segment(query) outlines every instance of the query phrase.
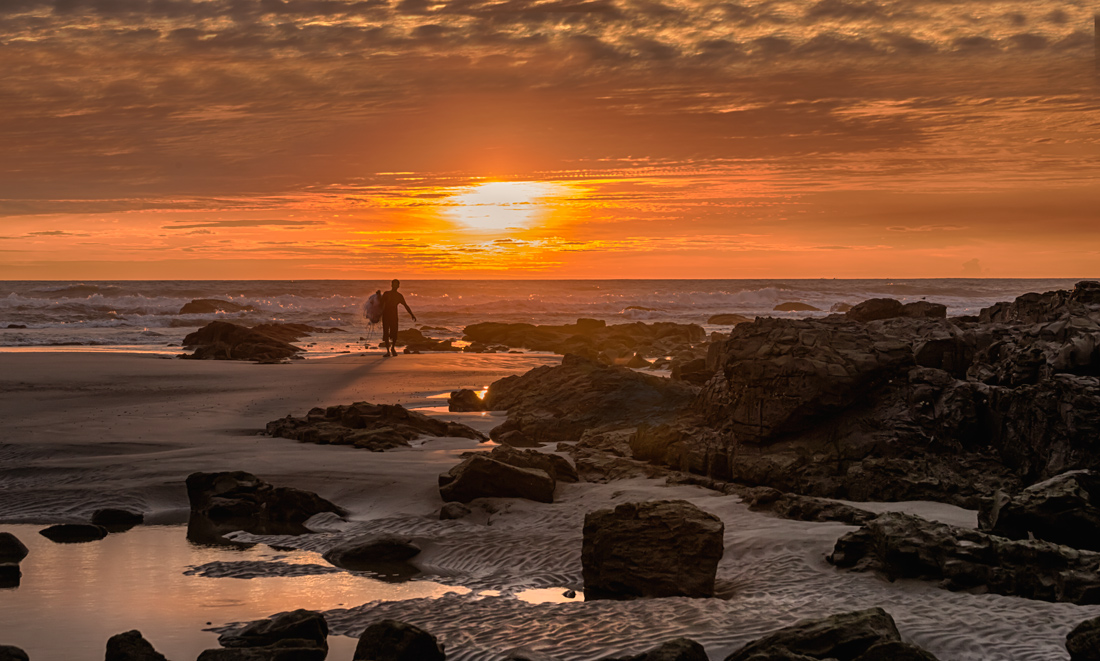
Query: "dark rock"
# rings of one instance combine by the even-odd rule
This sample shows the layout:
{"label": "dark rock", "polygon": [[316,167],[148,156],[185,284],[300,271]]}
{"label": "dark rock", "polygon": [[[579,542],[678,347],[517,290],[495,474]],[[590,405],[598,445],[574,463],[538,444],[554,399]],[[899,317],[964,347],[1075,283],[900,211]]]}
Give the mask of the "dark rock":
{"label": "dark rock", "polygon": [[636,353],[623,365],[626,367],[632,369],[639,369],[649,367],[653,364],[641,355]]}
{"label": "dark rock", "polygon": [[77,543],[97,541],[106,537],[108,532],[103,526],[84,524],[59,524],[40,530],[40,534],[57,543]]}
{"label": "dark rock", "polygon": [[28,549],[14,534],[7,532],[0,532],[0,564],[17,564],[23,560],[28,554]]}
{"label": "dark rock", "polygon": [[475,412],[487,410],[484,400],[475,391],[464,389],[458,391],[452,392],[448,400],[448,410],[452,412]]}
{"label": "dark rock", "polygon": [[997,508],[985,518],[984,530],[1011,539],[1026,539],[1030,537],[1093,551],[1100,551],[1100,473],[1086,470],[1071,471],[1031,486],[1006,501],[996,502]]}
{"label": "dark rock", "polygon": [[147,641],[138,630],[132,630],[112,636],[107,642],[105,661],[167,661],[166,657],[156,651],[152,644]]}
{"label": "dark rock", "polygon": [[431,634],[416,626],[408,623],[386,619],[368,626],[360,637],[353,657],[353,661],[444,661],[446,657],[442,648]]}
{"label": "dark rock", "polygon": [[852,305],[846,302],[838,302],[833,304],[830,308],[830,312],[835,313],[845,313],[852,309]]}
{"label": "dark rock", "polygon": [[410,577],[419,574],[420,570],[408,561],[420,553],[421,549],[409,540],[391,535],[361,537],[345,542],[323,553],[323,558],[335,566],[354,571],[366,571],[389,576]]}
{"label": "dark rock", "polygon": [[889,578],[916,578],[940,581],[943,587],[954,590],[981,588],[993,593],[1047,601],[1086,604],[1100,604],[1100,575],[1095,571],[1100,562],[1100,553],[1079,550],[1042,541],[1011,540],[970,529],[951,526],[896,512],[888,512],[877,517],[839,539],[829,560],[838,567],[863,571],[872,570],[881,572]]}
{"label": "dark rock", "polygon": [[0,563],[0,588],[15,588],[20,586],[22,574],[19,565],[14,563]]}
{"label": "dark rock", "polygon": [[1066,647],[1070,654],[1070,661],[1100,661],[1100,616],[1081,622],[1066,637]]}
{"label": "dark rock", "polygon": [[111,508],[97,510],[93,513],[91,522],[95,525],[103,526],[110,532],[119,532],[143,523],[144,519],[143,513],[126,510]]}
{"label": "dark rock", "polygon": [[216,299],[195,299],[181,307],[179,314],[203,314],[226,313],[249,312],[255,311],[254,307],[250,305],[244,305]]}
{"label": "dark rock", "polygon": [[606,658],[602,661],[710,661],[703,646],[696,642],[684,637],[680,637],[666,642],[644,653],[625,657]]}
{"label": "dark rock", "polygon": [[542,447],[544,444],[529,438],[521,431],[517,429],[515,430],[507,431],[499,434],[496,441],[503,445],[518,448],[533,448]]}
{"label": "dark rock", "polygon": [[242,471],[212,473],[193,473],[185,479],[191,511],[215,522],[222,521],[237,523],[245,530],[262,532],[264,524],[300,524],[312,516],[322,512],[332,512],[341,516],[346,514],[345,510],[311,492],[288,487],[276,487],[256,476]]}
{"label": "dark rock", "polygon": [[901,642],[900,635],[891,616],[879,607],[805,621],[786,627],[755,641],[726,657],[726,661],[749,661],[753,659],[786,659],[795,654],[815,659],[835,659],[839,661],[854,661],[878,643]]}
{"label": "dark rock", "polygon": [[720,519],[685,501],[665,501],[626,503],[614,508],[590,512],[586,515],[583,531],[582,566],[586,599],[622,599],[672,596],[713,597],[716,569],[724,551],[724,525]]}
{"label": "dark rock", "polygon": [[28,329],[27,325],[21,324],[9,324],[5,327],[8,329]]}
{"label": "dark rock", "polygon": [[471,438],[480,441],[487,440],[484,434],[468,426],[453,422],[446,422],[397,405],[377,405],[366,402],[357,402],[352,404],[311,409],[304,418],[287,417],[267,423],[266,433],[273,436],[320,444],[347,445],[377,451],[408,446],[410,441],[426,436]]}
{"label": "dark rock", "polygon": [[279,641],[270,645],[261,647],[233,648],[212,649],[203,651],[199,656],[197,661],[324,661],[328,653],[327,647],[315,647],[310,641],[293,639]]}
{"label": "dark rock", "polygon": [[769,487],[756,487],[743,490],[742,499],[751,510],[768,512],[785,519],[816,522],[837,521],[853,525],[860,525],[876,517],[874,513],[830,500],[782,492]]}
{"label": "dark rock", "polygon": [[752,321],[752,319],[742,315],[734,313],[728,313],[724,314],[719,314],[711,316],[707,321],[707,325],[735,325]]}
{"label": "dark rock", "polygon": [[543,470],[517,467],[484,456],[476,455],[468,458],[447,472],[439,476],[440,495],[444,501],[467,503],[480,497],[523,498],[546,503],[553,503],[553,493],[556,485],[553,477]]}
{"label": "dark rock", "polygon": [[463,504],[454,502],[444,504],[440,511],[439,520],[455,520],[464,518],[473,512],[470,508]]}
{"label": "dark rock", "polygon": [[775,311],[781,311],[785,312],[794,311],[821,311],[820,309],[808,304],[800,302],[785,302],[777,305],[772,309]]}
{"label": "dark rock", "polygon": [[879,642],[873,645],[862,654],[854,659],[854,661],[937,661],[936,657],[918,646],[900,641],[889,640]]}
{"label": "dark rock", "polygon": [[982,323],[1005,323],[1032,324],[1057,320],[1068,313],[1086,314],[1100,304],[1100,283],[1092,281],[1083,281],[1078,283],[1073,290],[1058,290],[1042,294],[1034,293],[1025,294],[1010,302],[1001,302],[980,311],[979,318]]}
{"label": "dark rock", "polygon": [[25,651],[15,646],[5,645],[0,645],[0,661],[29,661],[29,657]]}
{"label": "dark rock", "polygon": [[874,298],[862,302],[854,306],[845,313],[847,317],[863,323],[903,316],[903,305],[899,300],[888,298]]}
{"label": "dark rock", "polygon": [[185,337],[182,344],[186,348],[193,348],[194,352],[186,357],[196,359],[239,360],[248,360],[264,362],[276,362],[291,358],[304,350],[285,341],[240,325],[219,321],[214,321]]}
{"label": "dark rock", "polygon": [[705,342],[706,336],[702,327],[694,324],[686,325],[663,322],[648,324],[638,322],[609,326],[598,320],[579,319],[576,324],[556,326],[489,322],[467,326],[464,332],[464,340],[485,346],[498,345],[565,354],[599,355],[602,351],[613,363],[620,357],[625,364],[634,354],[651,355],[665,355],[677,349],[687,348],[697,343]]}
{"label": "dark rock", "polygon": [[677,359],[673,360],[671,366],[671,378],[674,380],[680,380],[699,385],[706,383],[714,375],[714,369],[708,369],[706,358],[694,358],[690,360],[682,362]]}
{"label": "dark rock", "polygon": [[589,448],[575,448],[572,453],[575,461],[578,475],[588,482],[605,483],[616,480],[639,478],[657,478],[666,476],[668,472],[667,468]]}
{"label": "dark rock", "polygon": [[924,301],[917,301],[903,305],[901,316],[915,318],[931,318],[946,319],[947,313],[946,305]]}
{"label": "dark rock", "polygon": [[323,615],[317,612],[301,609],[282,613],[269,618],[253,622],[236,631],[221,634],[218,640],[220,645],[227,648],[262,648],[286,641],[294,641],[294,646],[327,649],[328,625]]}
{"label": "dark rock", "polygon": [[493,449],[489,455],[491,459],[522,468],[542,470],[548,474],[557,482],[579,482],[579,476],[576,470],[565,458],[555,454],[546,453],[531,449],[523,450],[516,449],[507,445],[502,445]]}

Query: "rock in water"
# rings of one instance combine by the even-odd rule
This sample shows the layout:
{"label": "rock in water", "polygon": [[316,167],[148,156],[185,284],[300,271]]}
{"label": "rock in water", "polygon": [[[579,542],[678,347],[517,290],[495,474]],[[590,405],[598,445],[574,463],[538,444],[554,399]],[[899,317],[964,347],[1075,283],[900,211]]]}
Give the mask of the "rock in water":
{"label": "rock in water", "polygon": [[1100,473],[1088,469],[1068,472],[1031,486],[999,505],[996,511],[990,513],[989,519],[983,527],[993,534],[1014,539],[1028,539],[1030,534],[1036,538],[1081,549],[1100,551]]}
{"label": "rock in water", "polygon": [[716,569],[724,551],[724,523],[718,518],[681,499],[620,504],[613,509],[597,510],[586,514],[583,531],[582,564],[586,599],[621,599],[675,596],[713,597]]}
{"label": "rock in water", "polygon": [[[898,643],[904,645],[892,617],[880,607],[866,610],[850,612],[812,620],[806,620],[784,628],[755,641],[726,657],[725,661],[748,661],[756,659],[835,659],[839,661],[865,661],[893,659],[899,657],[867,655],[869,650],[882,643]],[[934,657],[925,653],[930,661],[934,661]]]}
{"label": "rock in water", "polygon": [[752,319],[742,315],[734,313],[712,315],[707,321],[707,324],[712,325],[735,325],[752,321]]}
{"label": "rock in water", "polygon": [[410,577],[420,573],[420,569],[407,562],[420,553],[421,549],[409,540],[390,535],[358,537],[341,544],[325,552],[322,557],[335,566],[354,571],[367,571],[390,576]]}
{"label": "rock in water", "polygon": [[546,503],[553,503],[553,493],[556,485],[553,477],[543,470],[518,467],[475,454],[439,477],[439,488],[442,499],[447,502],[468,503],[476,498],[487,497],[510,498],[523,498]]}
{"label": "rock in water", "polygon": [[84,524],[58,524],[41,530],[40,534],[57,543],[80,543],[100,540],[106,537],[108,532],[103,526]]}
{"label": "rock in water", "polygon": [[166,657],[156,651],[152,644],[147,641],[138,630],[131,630],[111,637],[107,642],[105,661],[167,661]]}
{"label": "rock in water", "polygon": [[328,626],[324,617],[319,613],[303,609],[282,613],[270,618],[253,622],[234,632],[219,635],[219,644],[228,648],[262,648],[284,641],[296,641],[302,647],[313,647],[327,649]]}
{"label": "rock in water", "polygon": [[475,391],[466,389],[456,391],[452,392],[448,400],[448,410],[452,412],[477,412],[487,410],[484,400]]}
{"label": "rock in water", "polygon": [[394,620],[387,619],[370,625],[361,635],[353,656],[353,661],[445,661],[445,653],[431,634],[414,625]]}
{"label": "rock in water", "polygon": [[18,647],[7,645],[0,645],[0,661],[29,661],[29,657],[25,651]]}
{"label": "rock in water", "polygon": [[91,520],[92,524],[102,526],[108,529],[109,532],[120,532],[141,524],[144,522],[144,515],[140,512],[111,508],[104,508],[94,512]]}
{"label": "rock in water", "polygon": [[874,298],[862,302],[854,306],[845,313],[850,318],[860,322],[869,322],[903,316],[904,305],[899,300],[888,298]]}
{"label": "rock in water", "polygon": [[205,650],[199,656],[197,661],[325,661],[328,653],[327,647],[323,648],[310,645],[308,641],[291,639],[280,641],[268,646],[248,648],[226,648]]}
{"label": "rock in water", "polygon": [[23,560],[28,554],[28,549],[14,534],[7,532],[0,532],[0,564],[17,564]]}
{"label": "rock in water", "polygon": [[953,590],[983,588],[992,593],[1056,602],[1083,604],[1100,604],[1100,575],[1095,570],[1100,564],[1100,553],[1085,551],[1037,540],[1012,540],[966,528],[952,526],[897,512],[887,512],[866,523],[860,529],[840,537],[828,559],[836,566],[861,571],[876,570],[891,578],[916,578],[939,581],[942,586]]}
{"label": "rock in water", "polygon": [[684,637],[680,637],[666,642],[644,653],[626,657],[605,658],[601,661],[710,661],[703,646],[696,642]]}
{"label": "rock in water", "polygon": [[772,309],[775,311],[781,311],[785,312],[794,311],[821,311],[820,309],[808,304],[800,302],[785,302],[777,305]]}
{"label": "rock in water", "polygon": [[1100,616],[1080,623],[1067,635],[1066,646],[1070,654],[1070,661],[1100,661]]}
{"label": "rock in water", "polygon": [[209,473],[196,472],[187,477],[186,484],[191,511],[214,521],[233,521],[245,524],[288,523],[300,523],[321,512],[332,512],[342,516],[347,513],[343,509],[311,492],[287,487],[276,487],[256,476],[242,471]]}

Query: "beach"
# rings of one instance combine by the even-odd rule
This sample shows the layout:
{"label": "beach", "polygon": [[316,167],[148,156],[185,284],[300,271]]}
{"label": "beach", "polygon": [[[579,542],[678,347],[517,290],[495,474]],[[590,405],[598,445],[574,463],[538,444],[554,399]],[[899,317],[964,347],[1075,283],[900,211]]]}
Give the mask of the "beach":
{"label": "beach", "polygon": [[[322,406],[364,401],[403,405],[487,431],[504,419],[493,413],[447,413],[443,394],[461,388],[480,389],[501,377],[560,362],[561,357],[541,354],[424,354],[387,358],[371,353],[270,365],[217,361],[181,361],[142,354],[0,353],[0,412],[5,426],[0,451],[0,528],[28,538],[43,524],[85,521],[99,507],[122,507],[146,512],[146,525],[89,544],[56,545],[41,538],[26,540],[33,553],[23,564],[23,585],[0,598],[5,644],[17,644],[37,659],[96,657],[109,636],[136,627],[169,659],[189,658],[216,642],[207,630],[300,607],[323,610],[333,634],[329,659],[349,658],[354,637],[373,621],[390,616],[422,626],[444,642],[450,659],[493,659],[522,644],[569,661],[640,652],[674,636],[686,635],[704,644],[711,659],[719,659],[756,637],[804,618],[881,605],[893,615],[903,636],[943,659],[1065,659],[1065,634],[1079,621],[1100,614],[1100,607],[943,590],[932,583],[841,572],[824,561],[835,540],[854,526],[785,520],[750,511],[737,496],[646,478],[597,483],[559,484],[553,505],[507,498],[460,521],[440,521],[436,476],[458,463],[460,453],[490,447],[468,439],[422,439],[411,447],[379,453],[342,446],[322,446],[258,435],[268,421]],[[585,512],[630,500],[687,499],[725,522],[725,548],[714,599],[667,598],[620,602],[563,598],[566,589],[581,591],[581,525]],[[249,470],[274,484],[311,490],[349,510],[346,520],[320,514],[307,523],[316,534],[272,537],[237,533],[233,540],[258,544],[246,550],[210,550],[184,541],[188,507],[183,481],[193,471]],[[316,554],[363,531],[411,536],[424,551],[416,560],[424,574],[406,583],[387,583],[335,570]],[[975,512],[944,504],[916,503],[860,504],[861,508],[908,511],[956,525],[975,526]]]}

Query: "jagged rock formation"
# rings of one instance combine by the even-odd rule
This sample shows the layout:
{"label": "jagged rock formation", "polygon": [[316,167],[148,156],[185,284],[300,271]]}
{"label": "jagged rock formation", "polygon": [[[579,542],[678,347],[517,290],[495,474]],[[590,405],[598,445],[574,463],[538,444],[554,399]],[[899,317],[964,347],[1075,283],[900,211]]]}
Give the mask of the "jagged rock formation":
{"label": "jagged rock formation", "polygon": [[1071,471],[1033,485],[1014,496],[999,492],[986,505],[979,520],[981,528],[993,534],[1013,539],[1027,539],[1031,537],[1083,549],[1100,552],[1100,473],[1087,470]]}
{"label": "jagged rock formation", "polygon": [[480,441],[487,440],[484,434],[460,423],[445,422],[405,408],[399,405],[377,405],[365,402],[311,409],[304,418],[286,417],[266,424],[266,433],[271,436],[287,438],[318,444],[349,445],[374,451],[380,451],[409,445],[409,441],[425,436],[469,438]]}

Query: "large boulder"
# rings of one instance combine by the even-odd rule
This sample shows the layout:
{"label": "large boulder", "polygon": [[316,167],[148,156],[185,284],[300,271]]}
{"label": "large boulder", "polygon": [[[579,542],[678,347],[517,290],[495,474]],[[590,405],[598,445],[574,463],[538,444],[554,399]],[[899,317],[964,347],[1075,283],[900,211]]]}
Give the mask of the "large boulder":
{"label": "large boulder", "polygon": [[152,644],[147,641],[138,630],[131,630],[113,636],[107,641],[105,661],[167,661],[166,657],[156,651]]}
{"label": "large boulder", "polygon": [[994,534],[1013,539],[1027,539],[1031,537],[1087,550],[1100,551],[1100,473],[1088,469],[1068,472],[1031,486],[1011,498],[993,501],[994,508],[983,519],[983,528]]}
{"label": "large boulder", "polygon": [[416,626],[408,623],[388,619],[369,625],[361,635],[353,656],[353,661],[445,661],[446,656],[442,648],[431,634]]}
{"label": "large boulder", "polygon": [[105,527],[88,524],[57,524],[38,531],[41,535],[57,543],[81,543],[101,540],[107,536],[108,532]]}
{"label": "large boulder", "polygon": [[1100,604],[1100,575],[1095,571],[1100,562],[1100,553],[1085,551],[1038,540],[1012,540],[966,528],[952,526],[897,512],[887,512],[864,524],[859,530],[846,534],[838,540],[829,559],[835,566],[861,571],[876,570],[891,578],[916,578],[937,581],[943,587],[954,590],[980,588],[993,593],[1047,601],[1086,604]]}
{"label": "large boulder", "polygon": [[279,528],[278,524],[300,524],[316,514],[324,512],[331,512],[341,516],[346,514],[345,510],[312,492],[288,487],[276,487],[254,475],[243,471],[210,473],[197,472],[187,476],[186,485],[192,515],[197,515],[214,522],[231,522],[246,530],[263,533],[272,526]]}
{"label": "large boulder", "polygon": [[514,466],[482,455],[475,455],[469,457],[446,473],[439,475],[439,490],[443,501],[467,503],[477,498],[487,497],[508,498],[522,498],[547,503],[553,502],[553,495],[556,484],[554,478],[544,470]]}
{"label": "large boulder", "polygon": [[864,301],[850,308],[845,314],[850,318],[860,322],[869,322],[903,316],[904,305],[899,300],[888,298],[872,298]]}
{"label": "large boulder", "polygon": [[408,447],[410,441],[426,436],[471,438],[480,441],[488,440],[484,434],[466,425],[436,419],[398,405],[374,404],[367,402],[356,402],[349,405],[340,405],[311,409],[306,416],[299,418],[289,416],[267,423],[266,430],[267,435],[320,444],[348,445],[373,451],[382,451],[398,447]]}
{"label": "large boulder", "polygon": [[255,311],[254,307],[250,305],[244,305],[227,301],[215,299],[195,299],[186,304],[180,309],[178,314],[204,314],[227,313],[250,312]]}
{"label": "large boulder", "polygon": [[548,474],[557,482],[579,482],[579,476],[576,469],[564,457],[532,449],[519,449],[505,445],[501,445],[494,448],[489,455],[491,459],[522,468],[542,470]]}
{"label": "large boulder", "polygon": [[[924,659],[934,661],[934,657],[928,653],[904,644],[892,617],[881,608],[872,608],[866,610],[843,613],[822,618],[803,621],[770,634],[749,644],[726,657],[725,661],[736,661],[822,659],[834,659],[838,661],[882,661],[886,659]],[[901,652],[901,656],[888,655],[887,651]]]}
{"label": "large boulder", "polygon": [[705,649],[701,644],[684,637],[680,637],[666,642],[644,653],[623,657],[606,658],[601,661],[710,661]]}
{"label": "large boulder", "polygon": [[724,552],[724,523],[718,518],[681,499],[626,503],[613,508],[586,513],[583,530],[582,567],[586,599],[623,599],[672,596],[713,597],[717,565]]}
{"label": "large boulder", "polygon": [[228,322],[214,321],[185,337],[182,343],[182,347],[194,349],[193,353],[184,357],[196,359],[243,360],[266,362],[279,362],[296,356],[305,350],[266,333]]}
{"label": "large boulder", "polygon": [[1066,646],[1070,654],[1070,661],[1100,661],[1100,616],[1079,623],[1066,637]]}

